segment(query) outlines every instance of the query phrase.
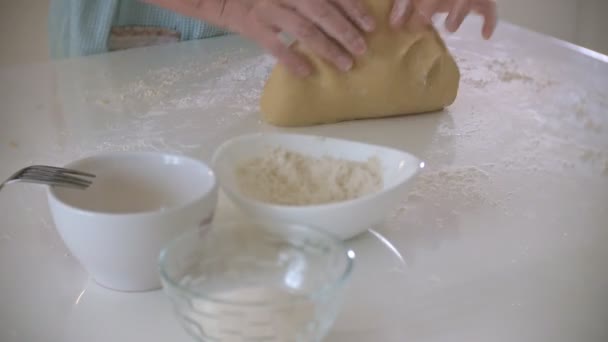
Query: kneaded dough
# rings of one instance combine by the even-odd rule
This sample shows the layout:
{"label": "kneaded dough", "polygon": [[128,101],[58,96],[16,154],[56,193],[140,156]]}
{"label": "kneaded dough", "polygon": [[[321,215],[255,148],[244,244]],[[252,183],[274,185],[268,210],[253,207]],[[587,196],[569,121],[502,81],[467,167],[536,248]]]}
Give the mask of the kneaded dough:
{"label": "kneaded dough", "polygon": [[377,118],[399,115],[437,111],[453,103],[457,94],[460,76],[457,65],[436,30],[432,28],[427,31],[414,33],[404,29],[399,31],[393,29],[388,25],[392,0],[365,0],[367,6],[375,16],[377,25],[376,30],[367,36],[368,52],[356,60],[354,68],[348,72],[343,72],[298,45],[293,46],[307,56],[315,67],[314,74],[306,78],[295,76],[280,64],[276,66],[267,82],[262,95],[260,105],[264,121],[279,126],[304,126],[359,119]]}

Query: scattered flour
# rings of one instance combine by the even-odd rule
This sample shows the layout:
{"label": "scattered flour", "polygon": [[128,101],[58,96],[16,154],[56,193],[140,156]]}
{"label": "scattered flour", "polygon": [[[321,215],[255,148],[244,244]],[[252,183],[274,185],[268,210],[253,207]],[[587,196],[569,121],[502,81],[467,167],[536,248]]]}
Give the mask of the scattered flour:
{"label": "scattered flour", "polygon": [[599,150],[587,147],[580,147],[580,153],[579,157],[581,161],[593,167],[599,168],[600,171],[603,176],[608,176],[608,150],[604,151]]}
{"label": "scattered flour", "polygon": [[[492,85],[497,86],[501,84],[508,84],[516,82],[526,85],[530,85],[535,86],[537,93],[551,86],[555,85],[555,81],[550,80],[545,77],[536,77],[532,75],[539,72],[526,73],[523,69],[514,59],[495,59],[485,62],[485,69],[470,64],[468,59],[461,57],[457,59],[462,70],[462,83],[476,89],[483,89]],[[475,58],[474,63],[479,63],[479,58]]]}
{"label": "scattered flour", "polygon": [[[477,166],[451,166],[441,170],[430,172],[424,172],[418,176],[408,196],[400,205],[387,222],[387,227],[400,230],[406,227],[417,234],[433,239],[437,236],[453,236],[455,225],[463,214],[485,207],[500,209],[504,215],[509,215],[508,208],[502,200],[511,200],[513,193],[506,194],[492,190],[493,180],[489,173]],[[485,168],[494,168],[495,164],[483,166]]]}
{"label": "scattered flour", "polygon": [[127,151],[150,150],[166,152],[186,152],[204,149],[217,143],[216,137],[247,117],[257,117],[259,99],[265,81],[274,66],[274,61],[272,57],[265,55],[250,56],[238,50],[214,58],[212,62],[187,61],[181,65],[148,70],[125,82],[113,79],[106,79],[105,83],[111,86],[86,93],[88,104],[97,107],[92,111],[110,114],[99,118],[105,122],[105,130],[94,137],[71,145],[68,152],[63,146],[57,146],[53,152],[66,154],[70,158],[78,157],[91,151]]}
{"label": "scattered flour", "polygon": [[602,123],[603,119],[603,115],[594,115],[594,113],[604,113],[604,112],[608,106],[602,106],[601,101],[594,101],[590,104],[587,98],[583,97],[576,102],[573,106],[573,110],[575,114],[575,118],[572,118],[578,122],[588,132],[600,134],[604,132],[604,126]]}
{"label": "scattered flour", "polygon": [[529,76],[516,71],[511,71],[507,70],[505,71],[499,75],[499,79],[503,82],[511,82],[516,81],[529,82],[533,82],[534,80],[533,78]]}
{"label": "scattered flour", "polygon": [[[551,80],[552,67],[542,65],[523,56],[489,53],[485,55],[473,50],[455,49],[455,54],[463,73],[463,88],[455,106],[455,121],[440,124],[436,141],[441,146],[425,157],[427,161],[442,160],[450,157],[450,148],[475,148],[471,153],[483,152],[500,143],[502,154],[487,157],[502,169],[509,172],[525,171],[539,173],[588,168],[595,174],[608,174],[608,153],[594,153],[602,150],[605,145],[606,120],[604,114],[608,108],[604,90],[600,86],[594,94],[573,74],[569,83],[557,83]],[[255,115],[264,82],[274,63],[272,58],[265,56],[246,57],[237,52],[215,57],[212,63],[201,63],[195,60],[179,66],[150,70],[134,81],[95,95],[103,107],[123,113],[130,113],[128,122],[121,121],[119,126],[109,126],[103,141],[97,141],[95,146],[83,146],[84,150],[149,149],[171,151],[193,150],[207,143],[209,134],[192,135],[192,130],[206,132],[204,127],[195,127],[201,115],[221,129],[240,121],[244,116]],[[515,135],[509,129],[509,122],[524,128]],[[550,87],[552,92],[539,93],[530,90],[541,90]],[[475,89],[483,89],[484,97],[479,96]],[[190,122],[195,126],[179,127]],[[533,105],[534,112],[528,110]]]}
{"label": "scattered flour", "polygon": [[271,57],[264,55],[237,61],[228,69],[229,58],[225,56],[218,57],[211,63],[192,62],[176,67],[166,67],[148,71],[135,80],[111,90],[104,94],[91,94],[94,103],[110,110],[119,111],[127,109],[131,112],[167,112],[177,109],[191,109],[198,108],[205,109],[221,102],[244,105],[245,110],[252,110],[255,106],[264,82],[274,63]]}
{"label": "scattered flour", "polygon": [[279,148],[274,150],[266,156],[246,161],[237,166],[236,175],[241,190],[247,195],[269,203],[287,205],[310,205],[330,203],[354,199],[380,190],[383,186],[382,170],[378,158],[372,158],[366,162],[359,162],[337,159],[327,156],[320,158],[311,157],[299,153]]}
{"label": "scattered flour", "polygon": [[481,89],[485,88],[487,85],[491,83],[489,80],[481,79],[463,78],[463,82],[466,84],[473,86],[474,88]]}
{"label": "scattered flour", "polygon": [[486,171],[474,166],[463,167],[447,168],[439,171],[424,173],[419,176],[407,200],[410,204],[422,201],[426,199],[433,202],[444,201],[455,202],[459,208],[471,208],[486,204],[495,205],[495,202],[491,200],[487,194],[485,187],[490,180],[490,176]]}

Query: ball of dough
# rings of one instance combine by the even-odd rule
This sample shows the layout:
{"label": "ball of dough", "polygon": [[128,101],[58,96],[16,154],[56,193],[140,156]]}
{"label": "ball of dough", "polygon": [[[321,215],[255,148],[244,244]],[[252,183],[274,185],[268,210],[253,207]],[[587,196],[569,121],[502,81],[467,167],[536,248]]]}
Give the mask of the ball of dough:
{"label": "ball of dough", "polygon": [[367,36],[368,52],[356,60],[354,68],[348,72],[342,72],[297,44],[294,47],[306,55],[315,67],[315,73],[307,78],[298,78],[280,64],[276,66],[267,82],[262,95],[260,105],[264,121],[279,126],[305,126],[360,119],[365,119],[437,111],[453,103],[457,94],[460,76],[457,65],[438,33],[433,29],[423,32],[412,32],[405,30],[393,30],[388,24],[392,0],[367,0],[366,4],[376,18],[377,29]]}

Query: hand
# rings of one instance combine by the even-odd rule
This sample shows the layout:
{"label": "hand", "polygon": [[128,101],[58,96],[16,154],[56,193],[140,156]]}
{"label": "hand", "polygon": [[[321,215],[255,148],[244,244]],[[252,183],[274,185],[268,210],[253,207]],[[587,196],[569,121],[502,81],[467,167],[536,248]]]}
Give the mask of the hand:
{"label": "hand", "polygon": [[371,32],[375,25],[373,18],[367,12],[361,0],[225,0],[222,18],[224,26],[253,40],[268,50],[283,64],[298,75],[305,76],[311,73],[312,68],[308,60],[281,41],[279,34],[287,33],[317,55],[327,60],[343,71],[351,69],[353,65],[353,57],[364,54],[367,48],[362,31]]}
{"label": "hand", "polygon": [[449,13],[445,23],[447,29],[451,32],[455,32],[461,25],[467,15],[471,12],[476,12],[484,17],[484,22],[482,30],[482,35],[485,39],[489,39],[492,35],[495,29],[497,22],[497,9],[495,0],[395,0],[390,20],[393,27],[400,27],[407,23],[414,29],[420,29],[432,24],[432,17],[437,13]]}

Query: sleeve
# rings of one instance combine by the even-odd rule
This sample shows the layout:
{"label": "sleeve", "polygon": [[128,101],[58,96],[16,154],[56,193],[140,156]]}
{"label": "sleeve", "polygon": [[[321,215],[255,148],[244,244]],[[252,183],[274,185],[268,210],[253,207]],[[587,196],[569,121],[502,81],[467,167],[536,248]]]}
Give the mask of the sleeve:
{"label": "sleeve", "polygon": [[107,43],[119,0],[51,0],[49,12],[49,42],[51,59],[62,58],[94,54],[107,51]]}

